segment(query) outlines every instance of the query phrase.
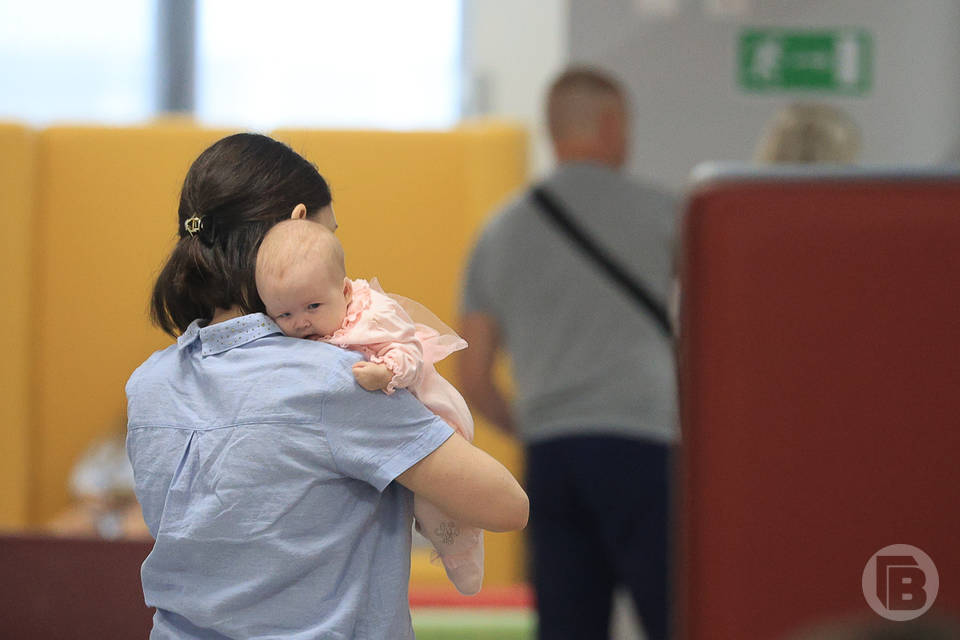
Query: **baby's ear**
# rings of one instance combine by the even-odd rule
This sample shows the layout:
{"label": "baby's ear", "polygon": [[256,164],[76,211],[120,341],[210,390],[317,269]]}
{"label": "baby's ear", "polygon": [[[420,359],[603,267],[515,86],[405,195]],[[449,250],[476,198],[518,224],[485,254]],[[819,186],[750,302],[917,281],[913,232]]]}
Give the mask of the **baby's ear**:
{"label": "baby's ear", "polygon": [[352,297],[352,281],[348,277],[344,277],[343,286],[343,293],[347,304],[351,303]]}

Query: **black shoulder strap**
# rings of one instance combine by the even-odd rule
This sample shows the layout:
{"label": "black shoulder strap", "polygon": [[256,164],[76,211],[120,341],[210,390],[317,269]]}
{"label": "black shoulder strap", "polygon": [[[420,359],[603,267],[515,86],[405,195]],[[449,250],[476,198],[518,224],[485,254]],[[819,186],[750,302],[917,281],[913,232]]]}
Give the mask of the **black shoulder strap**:
{"label": "black shoulder strap", "polygon": [[541,186],[537,186],[532,191],[532,196],[538,207],[555,226],[569,237],[587,256],[591,258],[607,273],[609,277],[622,287],[645,312],[649,313],[666,336],[671,336],[670,322],[664,304],[655,298],[641,283],[637,281],[587,234],[548,191]]}

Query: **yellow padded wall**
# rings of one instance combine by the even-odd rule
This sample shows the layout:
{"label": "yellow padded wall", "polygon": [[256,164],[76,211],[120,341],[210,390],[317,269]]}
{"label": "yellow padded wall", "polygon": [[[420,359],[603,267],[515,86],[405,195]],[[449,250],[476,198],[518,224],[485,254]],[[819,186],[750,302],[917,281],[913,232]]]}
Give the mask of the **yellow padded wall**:
{"label": "yellow padded wall", "polygon": [[[469,236],[463,253],[459,260],[461,279],[468,252],[480,231],[495,209],[526,184],[527,140],[525,133],[514,125],[481,123],[468,124],[462,128],[468,155],[468,194]],[[485,538],[487,573],[485,584],[512,584],[526,579],[526,557],[522,532],[489,535]],[[521,449],[514,440],[504,434],[475,414],[476,426],[475,444],[501,461],[519,478],[523,478],[523,458]],[[499,359],[497,372],[499,380],[508,391],[512,388],[505,357]]]}
{"label": "yellow padded wall", "polygon": [[[68,503],[67,482],[71,465],[90,441],[112,429],[123,406],[123,384],[131,371],[151,352],[170,343],[170,339],[150,327],[146,316],[149,287],[175,237],[175,213],[180,184],[191,161],[208,145],[229,132],[202,130],[183,125],[170,124],[145,128],[54,128],[40,135],[38,154],[41,188],[37,206],[37,309],[32,331],[42,338],[33,345],[36,359],[33,389],[36,405],[33,430],[37,450],[33,459],[32,521],[43,523]],[[276,135],[317,165],[330,182],[352,277],[379,277],[386,288],[421,301],[453,326],[463,263],[476,232],[491,209],[524,183],[526,177],[525,134],[513,126],[476,124],[450,132],[410,133],[339,131],[285,131]],[[487,585],[513,583],[524,575],[519,534],[500,534],[487,537]],[[519,474],[520,458],[518,447],[478,420],[477,442]],[[413,571],[429,582],[446,583],[441,570],[420,559]],[[444,362],[440,371],[455,382],[452,362]]]}
{"label": "yellow padded wall", "polygon": [[46,521],[68,503],[68,475],[75,459],[92,440],[116,427],[125,403],[123,386],[130,373],[153,351],[170,343],[171,339],[150,326],[147,315],[149,294],[154,278],[175,239],[179,189],[189,165],[203,149],[228,132],[198,129],[187,124],[174,123],[138,128],[53,128],[40,133],[37,255],[38,309],[32,328],[36,361],[34,430],[37,441],[31,501],[34,522]]}
{"label": "yellow padded wall", "polygon": [[0,207],[4,220],[4,230],[0,239],[0,299],[5,300],[5,311],[0,316],[0,455],[0,529],[22,528],[28,523],[28,466],[30,447],[29,403],[30,343],[39,338],[33,325],[31,314],[34,286],[32,271],[33,247],[33,210],[35,183],[35,135],[28,128],[14,124],[0,124]]}
{"label": "yellow padded wall", "polygon": [[[341,241],[345,249],[348,274],[352,277],[378,277],[386,290],[412,298],[424,304],[451,326],[455,326],[462,269],[475,235],[493,207],[526,182],[526,135],[520,128],[505,124],[478,123],[445,132],[404,132],[281,130],[274,134],[314,163],[331,185]],[[521,534],[498,534],[486,536],[486,585],[512,584],[524,578]],[[477,419],[476,442],[516,473],[520,473],[519,447]],[[430,564],[425,553],[414,556],[411,582],[424,585],[447,585],[442,568]],[[438,370],[455,384],[454,356],[438,365]]]}

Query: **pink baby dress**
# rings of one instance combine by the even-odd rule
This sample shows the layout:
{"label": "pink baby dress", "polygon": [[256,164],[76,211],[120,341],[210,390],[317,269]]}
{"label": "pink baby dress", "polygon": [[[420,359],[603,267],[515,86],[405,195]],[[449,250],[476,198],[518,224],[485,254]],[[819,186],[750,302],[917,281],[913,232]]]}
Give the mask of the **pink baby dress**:
{"label": "pink baby dress", "polygon": [[[435,370],[434,364],[455,351],[466,348],[467,343],[422,305],[406,298],[383,293],[375,279],[371,284],[362,279],[352,280],[353,293],[340,328],[322,340],[338,346],[360,352],[368,361],[386,365],[394,374],[384,393],[391,394],[397,388],[407,388],[430,410],[443,419],[467,440],[472,442],[474,430],[472,416],[461,394]],[[417,530],[432,543],[451,581],[462,594],[473,595],[480,590],[483,573],[483,538],[481,529],[462,526],[428,501],[415,496],[414,508]]]}

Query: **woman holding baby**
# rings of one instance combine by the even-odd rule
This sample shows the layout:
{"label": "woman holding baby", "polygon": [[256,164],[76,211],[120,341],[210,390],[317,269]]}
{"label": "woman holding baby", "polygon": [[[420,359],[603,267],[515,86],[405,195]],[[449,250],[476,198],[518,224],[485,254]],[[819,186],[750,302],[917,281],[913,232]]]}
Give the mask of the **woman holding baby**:
{"label": "woman holding baby", "polygon": [[266,313],[256,289],[256,253],[266,232],[283,219],[306,218],[335,231],[337,225],[327,184],[313,166],[283,144],[262,135],[238,134],[218,141],[199,156],[189,170],[182,189],[178,217],[179,240],[157,280],[151,306],[154,322],[178,341],[151,356],[128,380],[128,448],[145,521],[157,543],[141,569],[146,604],[157,608],[151,638],[413,638],[407,596],[414,493],[466,526],[502,532],[526,525],[528,505],[525,493],[502,465],[472,445],[403,388],[391,394],[366,391],[354,378],[353,367],[363,356],[326,342],[287,337]]}

